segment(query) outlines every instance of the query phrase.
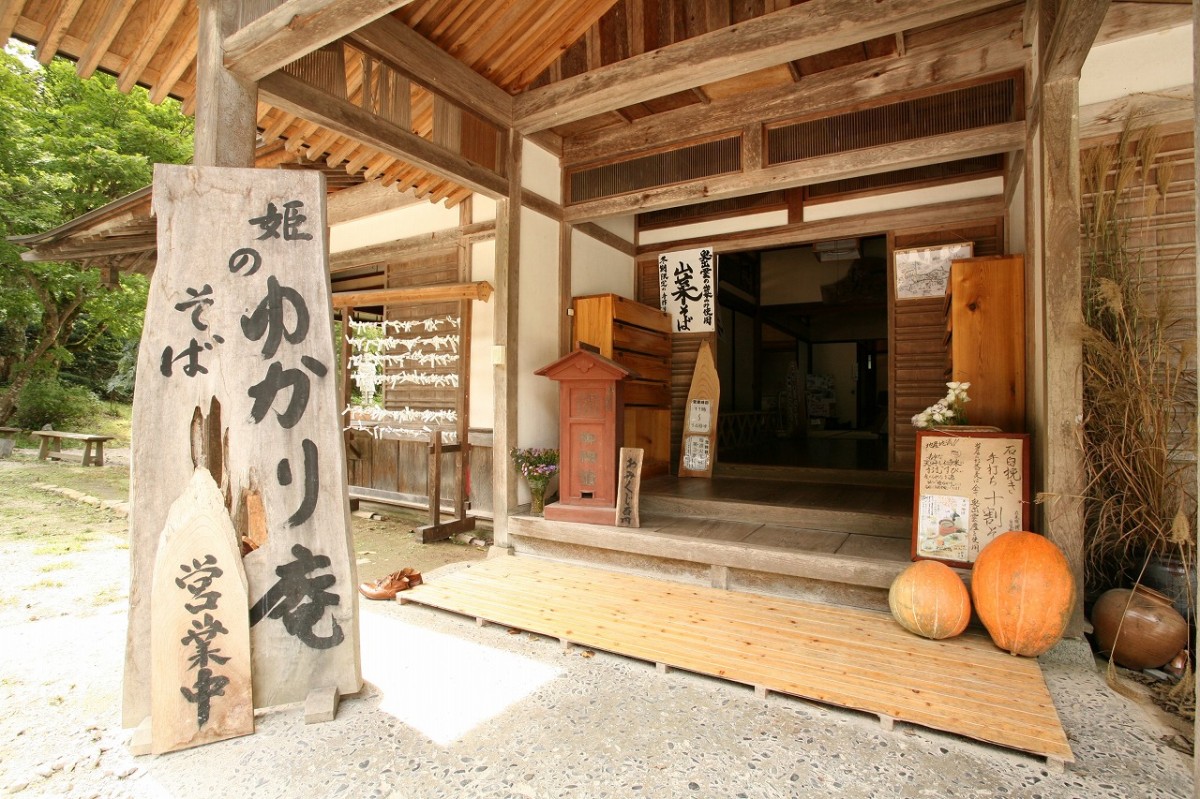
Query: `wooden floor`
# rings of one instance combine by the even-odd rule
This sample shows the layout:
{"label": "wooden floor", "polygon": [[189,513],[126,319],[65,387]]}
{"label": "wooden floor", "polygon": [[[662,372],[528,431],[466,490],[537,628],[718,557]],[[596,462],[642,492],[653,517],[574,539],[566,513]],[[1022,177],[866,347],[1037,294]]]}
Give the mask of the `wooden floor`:
{"label": "wooden floor", "polygon": [[999,650],[982,634],[969,634],[938,643],[909,634],[884,614],[682,584],[527,557],[498,557],[474,564],[400,595],[401,601],[415,602],[578,644],[752,686],[761,693],[773,691],[876,714],[886,726],[900,720],[1039,755],[1056,764],[1074,760],[1036,659],[1013,657]]}

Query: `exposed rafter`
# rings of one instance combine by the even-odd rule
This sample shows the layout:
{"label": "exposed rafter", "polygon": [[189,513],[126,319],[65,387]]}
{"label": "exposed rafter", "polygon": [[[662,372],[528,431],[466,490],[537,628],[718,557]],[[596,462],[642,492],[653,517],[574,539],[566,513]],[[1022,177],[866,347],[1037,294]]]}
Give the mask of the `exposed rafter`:
{"label": "exposed rafter", "polygon": [[382,16],[407,4],[413,0],[288,0],[281,5],[226,38],[224,63],[227,69],[246,80],[257,80]]}
{"label": "exposed rafter", "polygon": [[1003,4],[1003,0],[887,0],[865,3],[860,0],[813,0],[609,65],[521,94],[514,102],[515,127],[523,133],[531,133],[692,88],[699,73],[709,82],[733,77],[863,41],[981,11]]}
{"label": "exposed rafter", "polygon": [[743,124],[749,107],[758,120],[825,114],[829,110],[876,102],[891,95],[920,92],[987,75],[1022,69],[1027,54],[1023,48],[1019,8],[1011,12],[997,13],[992,25],[974,30],[961,37],[911,49],[905,56],[856,64],[811,75],[798,84],[772,88],[715,101],[706,106],[690,106],[650,116],[631,125],[615,126],[564,141],[564,162],[571,165],[600,161],[643,149],[651,141],[657,148],[668,142],[708,135],[733,129]]}
{"label": "exposed rafter", "polygon": [[316,123],[330,130],[399,159],[432,171],[461,185],[491,197],[503,197],[509,182],[496,173],[471,162],[459,154],[418,136],[375,115],[307,84],[283,72],[276,72],[259,82],[260,97],[283,111]]}
{"label": "exposed rafter", "polygon": [[391,17],[384,17],[364,26],[350,34],[349,40],[369,54],[462,107],[469,108],[485,119],[502,128],[512,127],[513,118],[513,100],[509,95],[405,25]]}

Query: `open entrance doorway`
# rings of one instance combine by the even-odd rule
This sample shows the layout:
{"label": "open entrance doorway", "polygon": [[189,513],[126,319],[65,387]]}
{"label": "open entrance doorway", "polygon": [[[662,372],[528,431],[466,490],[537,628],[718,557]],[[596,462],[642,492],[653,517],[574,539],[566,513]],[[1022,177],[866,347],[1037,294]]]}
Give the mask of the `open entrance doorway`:
{"label": "open entrance doorway", "polygon": [[721,383],[719,460],[726,463],[883,471],[888,468],[887,445],[888,393],[887,240],[882,235],[766,250],[721,255],[717,360]]}

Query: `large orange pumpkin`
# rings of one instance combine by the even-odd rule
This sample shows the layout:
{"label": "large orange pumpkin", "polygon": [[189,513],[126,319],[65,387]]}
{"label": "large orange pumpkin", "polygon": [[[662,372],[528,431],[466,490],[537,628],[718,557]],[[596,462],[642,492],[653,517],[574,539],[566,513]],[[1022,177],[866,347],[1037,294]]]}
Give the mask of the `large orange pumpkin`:
{"label": "large orange pumpkin", "polygon": [[950,567],[938,561],[924,560],[916,562],[894,579],[889,591],[889,605],[893,616],[899,624],[909,631],[926,638],[941,639],[956,636],[964,630],[970,620],[971,606],[969,594],[962,580]]}
{"label": "large orange pumpkin", "polygon": [[1008,531],[988,543],[979,554],[974,565],[971,590],[977,614],[997,646],[1017,655],[1035,657],[1049,650],[1060,640],[1070,620],[1075,604],[1075,583],[1067,560],[1058,547],[1041,535],[1023,531]]}

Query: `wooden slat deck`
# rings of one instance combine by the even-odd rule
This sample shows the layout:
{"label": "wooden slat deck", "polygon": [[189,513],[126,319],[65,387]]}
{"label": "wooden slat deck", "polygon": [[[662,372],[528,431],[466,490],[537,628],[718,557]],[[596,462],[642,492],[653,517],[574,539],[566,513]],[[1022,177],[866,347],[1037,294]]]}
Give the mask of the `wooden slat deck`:
{"label": "wooden slat deck", "polygon": [[400,595],[402,602],[415,602],[578,644],[753,686],[760,692],[773,691],[876,714],[886,723],[900,720],[1039,755],[1058,765],[1074,758],[1036,660],[1011,656],[995,647],[985,635],[969,633],[947,641],[929,641],[907,633],[886,614],[694,586],[532,558],[502,557],[477,563]]}

